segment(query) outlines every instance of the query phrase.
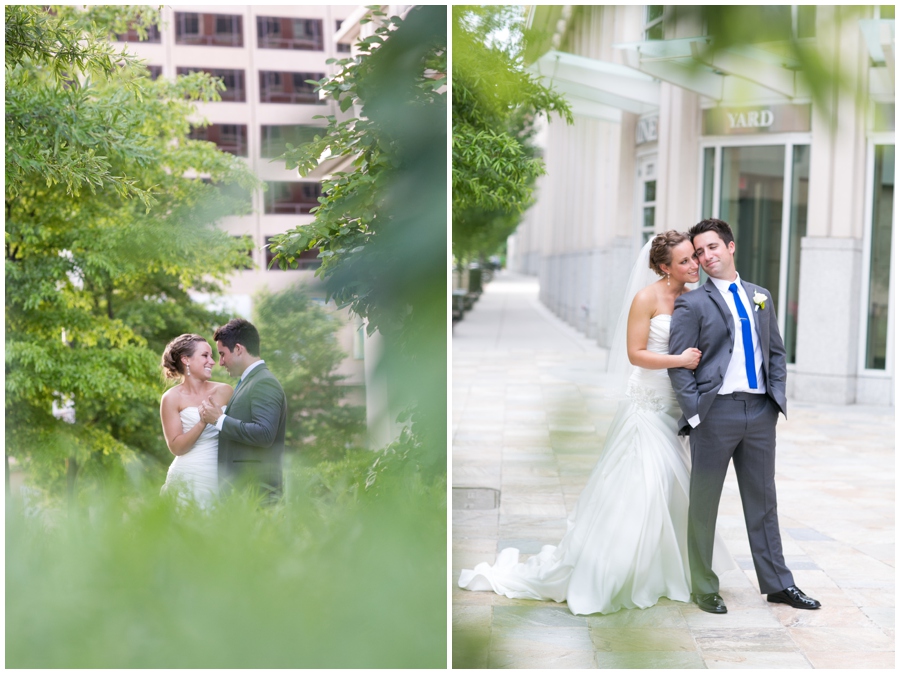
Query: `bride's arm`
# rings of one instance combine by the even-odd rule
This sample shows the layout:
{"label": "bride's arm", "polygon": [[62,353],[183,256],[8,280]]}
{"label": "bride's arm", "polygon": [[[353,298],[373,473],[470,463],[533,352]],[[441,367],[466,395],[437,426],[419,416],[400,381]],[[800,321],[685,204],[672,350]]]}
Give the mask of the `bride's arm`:
{"label": "bride's arm", "polygon": [[161,401],[160,414],[165,439],[170,452],[176,456],[184,455],[193,447],[206,425],[202,420],[187,432],[183,432],[182,424],[177,406],[177,402],[174,396],[164,395]]}
{"label": "bride's arm", "polygon": [[629,312],[626,338],[628,358],[632,365],[646,369],[657,370],[679,367],[690,369],[695,369],[699,361],[700,352],[696,349],[692,348],[685,349],[681,354],[662,354],[647,350],[650,330],[650,323],[657,305],[656,298],[649,286],[639,292],[635,297]]}

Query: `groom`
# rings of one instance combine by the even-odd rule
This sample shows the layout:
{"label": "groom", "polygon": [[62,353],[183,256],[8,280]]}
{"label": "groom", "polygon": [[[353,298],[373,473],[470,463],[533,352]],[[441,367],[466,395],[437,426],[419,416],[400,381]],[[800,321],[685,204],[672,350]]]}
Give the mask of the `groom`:
{"label": "groom", "polygon": [[224,366],[232,377],[241,377],[224,412],[209,400],[202,404],[200,410],[202,420],[217,427],[219,431],[218,460],[220,484],[227,487],[238,481],[262,488],[267,494],[267,503],[281,495],[283,487],[282,467],[287,409],[285,394],[279,382],[260,358],[260,339],[257,329],[248,321],[236,317],[215,332],[214,337],[220,356],[220,365]]}
{"label": "groom", "polygon": [[712,569],[713,545],[719,502],[729,462],[733,459],[756,573],[761,592],[767,594],[767,601],[785,603],[800,609],[818,609],[821,604],[798,589],[784,561],[777,515],[775,483],[776,424],[779,411],[786,414],[786,354],[769,292],[740,278],[735,269],[735,239],[728,224],[715,218],[701,221],[689,230],[699,263],[710,278],[703,286],[676,299],[670,330],[670,353],[680,353],[688,347],[697,347],[703,354],[696,371],[677,367],[668,371],[683,414],[679,423],[681,435],[690,435],[692,465],[688,533],[688,549],[692,580],[692,599],[702,610],[712,613],[728,612],[719,590],[719,581]]}

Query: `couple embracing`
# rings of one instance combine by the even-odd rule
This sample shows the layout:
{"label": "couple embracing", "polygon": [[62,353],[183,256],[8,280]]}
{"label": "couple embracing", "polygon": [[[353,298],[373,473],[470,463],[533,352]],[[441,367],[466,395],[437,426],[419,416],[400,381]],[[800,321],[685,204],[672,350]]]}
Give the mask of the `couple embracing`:
{"label": "couple embracing", "polygon": [[[663,597],[693,603],[706,612],[721,614],[728,610],[719,590],[718,573],[734,568],[734,562],[715,530],[719,502],[729,462],[734,462],[758,585],[769,602],[785,603],[800,609],[818,609],[821,604],[798,589],[784,561],[778,522],[774,478],[777,413],[786,413],[786,356],[769,292],[740,278],[736,270],[734,235],[726,222],[708,218],[686,233],[667,231],[646,244],[634,268],[610,356],[611,364],[620,356],[628,386],[608,432],[603,451],[567,523],[567,532],[558,546],[547,546],[522,564],[517,548],[502,549],[493,565],[483,563],[460,574],[459,586],[471,590],[492,590],[508,597],[565,601],[574,614],[609,613],[625,608],[647,608]],[[698,281],[698,263],[711,278],[702,286],[690,292],[685,285]]]}
{"label": "couple embracing", "polygon": [[162,366],[167,379],[181,379],[181,383],[166,392],[161,398],[160,415],[167,446],[176,457],[170,466],[162,492],[175,492],[180,499],[195,501],[202,507],[209,507],[216,498],[238,483],[261,490],[267,503],[276,500],[282,493],[282,466],[287,408],[285,394],[280,384],[260,357],[260,339],[257,329],[245,319],[233,319],[215,332],[214,337],[222,366],[234,377],[241,378],[234,389],[227,384],[210,381],[214,362],[211,345],[198,334],[182,334],[168,344],[162,357]]}

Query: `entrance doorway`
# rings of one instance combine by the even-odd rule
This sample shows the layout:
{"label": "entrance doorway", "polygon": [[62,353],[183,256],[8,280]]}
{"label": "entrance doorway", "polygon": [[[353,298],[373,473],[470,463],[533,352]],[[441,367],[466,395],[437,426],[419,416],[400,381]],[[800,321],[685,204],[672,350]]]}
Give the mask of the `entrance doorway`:
{"label": "entrance doorway", "polygon": [[800,239],[805,236],[809,170],[809,144],[727,144],[704,147],[702,218],[720,218],[730,225],[735,235],[737,269],[743,279],[767,288],[772,294],[781,332],[784,338],[789,363],[795,362],[799,283]]}

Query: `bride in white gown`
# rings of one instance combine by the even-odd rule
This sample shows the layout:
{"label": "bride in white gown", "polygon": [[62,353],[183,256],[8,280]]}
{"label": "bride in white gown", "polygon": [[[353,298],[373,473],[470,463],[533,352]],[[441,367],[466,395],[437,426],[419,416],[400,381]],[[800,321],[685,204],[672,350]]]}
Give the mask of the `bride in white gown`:
{"label": "bride in white gown", "polygon": [[199,407],[201,402],[209,399],[224,408],[232,393],[232,386],[210,381],[214,361],[210,344],[200,335],[184,334],[171,341],[167,346],[162,357],[162,367],[167,378],[182,380],[180,384],[166,391],[161,400],[160,412],[163,431],[168,448],[176,456],[169,468],[161,493],[175,492],[181,501],[194,501],[202,507],[208,507],[218,494],[218,429],[200,420]]}
{"label": "bride in white gown", "polygon": [[[698,267],[690,239],[682,233],[671,231],[658,235],[642,249],[624,301],[634,298],[622,315],[610,353],[610,370],[627,376],[627,389],[610,427],[602,453],[568,521],[567,532],[558,546],[545,545],[540,552],[521,564],[517,548],[502,549],[493,565],[483,563],[461,573],[458,586],[470,590],[489,590],[514,598],[565,601],[573,614],[610,613],[623,608],[645,608],[656,604],[661,597],[687,602],[691,592],[687,545],[688,501],[690,474],[690,454],[685,438],[678,437],[676,422],[681,414],[667,374],[667,367],[696,368],[702,353],[691,348],[678,355],[668,353],[669,325],[676,297],[687,291],[685,284],[698,281]],[[717,537],[714,567],[727,568],[730,556]],[[648,285],[649,268],[662,278]]]}

